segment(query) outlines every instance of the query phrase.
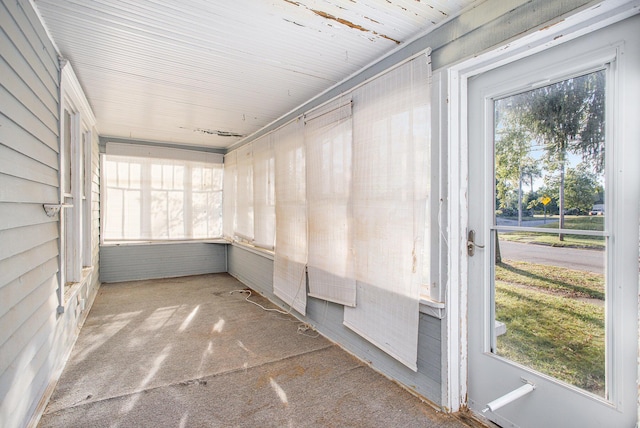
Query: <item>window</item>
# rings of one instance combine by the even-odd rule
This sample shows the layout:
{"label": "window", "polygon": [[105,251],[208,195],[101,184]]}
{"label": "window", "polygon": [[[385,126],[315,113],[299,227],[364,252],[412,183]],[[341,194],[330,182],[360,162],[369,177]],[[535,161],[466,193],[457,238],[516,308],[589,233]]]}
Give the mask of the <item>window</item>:
{"label": "window", "polygon": [[240,242],[270,251],[274,250],[275,234],[275,157],[273,145],[273,133],[270,133],[226,155],[224,163],[224,235],[226,239],[236,242]]}
{"label": "window", "polygon": [[430,57],[426,55],[417,57],[364,84],[348,95],[332,101],[229,153],[225,158],[225,236],[237,242],[271,243],[274,223],[273,196],[275,190],[274,294],[299,313],[306,314],[307,284],[310,296],[345,305],[343,324],[416,371],[418,329],[421,291],[430,291],[422,285],[431,274],[428,243],[431,217],[426,217],[430,184]]}
{"label": "window", "polygon": [[66,62],[61,71],[61,85],[63,89],[60,119],[60,213],[60,286],[57,291],[59,303],[58,312],[62,314],[66,302],[89,276],[93,263],[91,184],[93,175],[92,162],[92,131],[95,124],[95,118],[70,65]]}
{"label": "window", "polygon": [[253,202],[254,216],[253,220],[254,224],[254,246],[261,247],[270,250],[274,250],[275,232],[275,162],[272,133],[260,139],[253,144]]}
{"label": "window", "polygon": [[185,150],[111,143],[107,145],[107,152],[104,156],[103,179],[105,198],[103,241],[212,239],[222,237],[222,155]]}
{"label": "window", "polygon": [[234,232],[236,228],[237,198],[237,150],[224,156],[224,166],[223,213],[223,235],[225,239],[232,241],[234,240]]}
{"label": "window", "polygon": [[64,263],[63,267],[65,287],[80,282],[82,277],[81,270],[83,263],[81,259],[82,255],[77,249],[82,247],[82,209],[80,200],[82,192],[82,179],[84,167],[82,160],[83,153],[80,135],[80,113],[74,111],[70,100],[65,100],[65,104],[62,127],[63,131],[62,141],[63,145],[63,151],[61,159],[62,169],[61,178],[62,176],[63,201],[66,208],[62,213],[63,229],[63,254]]}
{"label": "window", "polygon": [[274,263],[274,294],[291,306],[300,313],[304,315],[306,310],[306,282],[305,278],[307,259],[307,216],[306,193],[306,174],[303,120],[297,119],[281,127],[274,133],[275,169],[276,219],[276,243]]}
{"label": "window", "polygon": [[235,238],[242,241],[252,242],[254,238],[254,228],[253,181],[253,144],[249,144],[242,147],[237,150],[237,171],[236,218],[234,234]]}
{"label": "window", "polygon": [[80,180],[82,187],[81,193],[82,199],[82,233],[83,237],[82,241],[82,268],[92,266],[92,238],[91,234],[92,220],[91,212],[92,210],[92,185],[91,173],[92,169],[92,158],[91,154],[92,132],[85,129],[82,135],[81,154],[81,162],[82,168]]}
{"label": "window", "polygon": [[430,58],[421,55],[355,90],[353,94],[353,150],[351,198],[353,225],[353,250],[355,254],[355,270],[357,301],[356,307],[345,307],[343,324],[412,369],[417,371],[417,346],[420,290],[423,279],[423,269],[428,269],[428,265],[422,262],[423,252],[425,216],[428,194],[428,172],[430,80]]}
{"label": "window", "polygon": [[305,133],[307,193],[308,235],[308,259],[309,295],[318,298],[350,306],[356,306],[356,285],[354,267],[353,239],[354,221],[351,213],[352,119],[351,98],[336,100],[305,115]]}

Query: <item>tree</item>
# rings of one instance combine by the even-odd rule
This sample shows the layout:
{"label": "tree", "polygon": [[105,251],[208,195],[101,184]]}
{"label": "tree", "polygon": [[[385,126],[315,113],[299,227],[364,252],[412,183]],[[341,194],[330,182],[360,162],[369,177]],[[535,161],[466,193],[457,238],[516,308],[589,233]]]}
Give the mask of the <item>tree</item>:
{"label": "tree", "polygon": [[586,164],[582,163],[575,168],[568,168],[565,183],[565,199],[567,207],[576,209],[582,212],[589,212],[592,208],[596,195],[597,177],[595,173],[591,172]]}
{"label": "tree", "polygon": [[[589,74],[568,79],[547,86],[522,93],[514,96],[507,114],[511,117],[509,122],[515,125],[521,132],[529,135],[542,144],[545,150],[545,160],[549,169],[559,171],[559,187],[558,200],[560,219],[559,228],[564,229],[565,191],[565,170],[568,153],[582,155],[583,161],[593,165],[596,172],[602,171],[604,167],[605,71],[598,71]],[[563,241],[563,234],[558,237]]]}
{"label": "tree", "polygon": [[527,178],[533,192],[533,180],[541,174],[535,160],[530,155],[531,137],[527,130],[512,122],[515,118],[510,114],[502,115],[503,108],[502,103],[509,103],[509,99],[496,101],[496,113],[497,129],[494,137],[495,141],[495,164],[497,209],[508,211],[512,209],[517,210],[519,223],[522,219],[522,211],[523,201],[522,184]]}
{"label": "tree", "polygon": [[[588,212],[592,207],[597,197],[597,188],[598,190],[597,176],[594,172],[590,171],[588,165],[582,162],[575,168],[568,168],[566,171],[564,184],[565,202],[566,210],[576,210],[580,212]],[[560,181],[558,176],[546,180],[548,187],[547,191],[557,197],[560,189]]]}

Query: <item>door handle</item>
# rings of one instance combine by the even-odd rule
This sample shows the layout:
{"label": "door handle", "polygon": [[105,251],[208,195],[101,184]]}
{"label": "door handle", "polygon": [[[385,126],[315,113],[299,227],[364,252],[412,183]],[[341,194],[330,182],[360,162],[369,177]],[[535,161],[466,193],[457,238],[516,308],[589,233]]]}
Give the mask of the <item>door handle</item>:
{"label": "door handle", "polygon": [[475,249],[476,247],[482,249],[486,248],[485,247],[484,245],[479,245],[475,243],[475,231],[473,230],[469,230],[468,234],[467,247],[467,251],[469,256],[473,256],[475,253]]}

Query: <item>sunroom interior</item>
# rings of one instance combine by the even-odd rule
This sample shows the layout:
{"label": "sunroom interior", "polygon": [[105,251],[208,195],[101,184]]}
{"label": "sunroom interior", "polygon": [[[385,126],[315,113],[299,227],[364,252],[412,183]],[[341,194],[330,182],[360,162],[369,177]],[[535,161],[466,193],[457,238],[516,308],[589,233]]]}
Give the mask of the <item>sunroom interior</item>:
{"label": "sunroom interior", "polygon": [[[478,304],[470,290],[474,250],[482,254],[486,247],[467,233],[475,215],[469,203],[471,165],[491,162],[469,157],[472,131],[467,125],[467,86],[475,76],[595,34],[622,34],[602,63],[614,64],[610,87],[621,93],[608,99],[626,119],[639,111],[628,99],[638,94],[638,43],[640,2],[623,0],[519,1],[470,0],[444,1],[331,1],[233,2],[1,0],[2,60],[0,130],[0,289],[1,309],[0,426],[36,426],[102,284],[226,273],[429,404],[449,414],[470,408],[480,421],[529,427],[564,419],[514,419],[510,413],[501,414],[473,387],[473,322],[466,309]],[[607,167],[618,194],[607,202],[607,220],[610,207],[627,207],[601,235],[616,238],[607,267],[625,294],[614,292],[607,314],[619,309],[624,315],[607,319],[607,326],[631,326],[622,340],[607,336],[606,391],[601,398],[561,383],[561,388],[580,396],[566,411],[577,418],[589,399],[615,412],[622,427],[638,421],[638,289],[638,175],[625,164],[640,151],[628,143],[618,143],[616,168]],[[531,388],[522,394],[543,395],[544,384],[519,378],[516,384],[490,393],[511,405],[526,406],[529,399],[508,395],[523,382]],[[607,117],[607,122],[625,125],[613,137],[630,142],[640,134],[637,124]],[[611,416],[599,411],[585,416],[598,424]],[[624,226],[634,227],[633,233],[618,233]]]}

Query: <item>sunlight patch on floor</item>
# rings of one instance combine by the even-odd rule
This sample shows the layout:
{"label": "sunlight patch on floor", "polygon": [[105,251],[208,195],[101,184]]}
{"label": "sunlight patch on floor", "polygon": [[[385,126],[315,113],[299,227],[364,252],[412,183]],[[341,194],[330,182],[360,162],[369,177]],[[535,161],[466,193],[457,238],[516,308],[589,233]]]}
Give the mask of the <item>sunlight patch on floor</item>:
{"label": "sunlight patch on floor", "polygon": [[178,330],[178,332],[184,332],[184,331],[190,324],[197,313],[201,305],[197,305],[192,311],[185,319],[181,325]]}
{"label": "sunlight patch on floor", "polygon": [[276,393],[283,404],[288,404],[287,394],[286,393],[278,383],[272,378],[270,378],[270,384],[275,393]]}

